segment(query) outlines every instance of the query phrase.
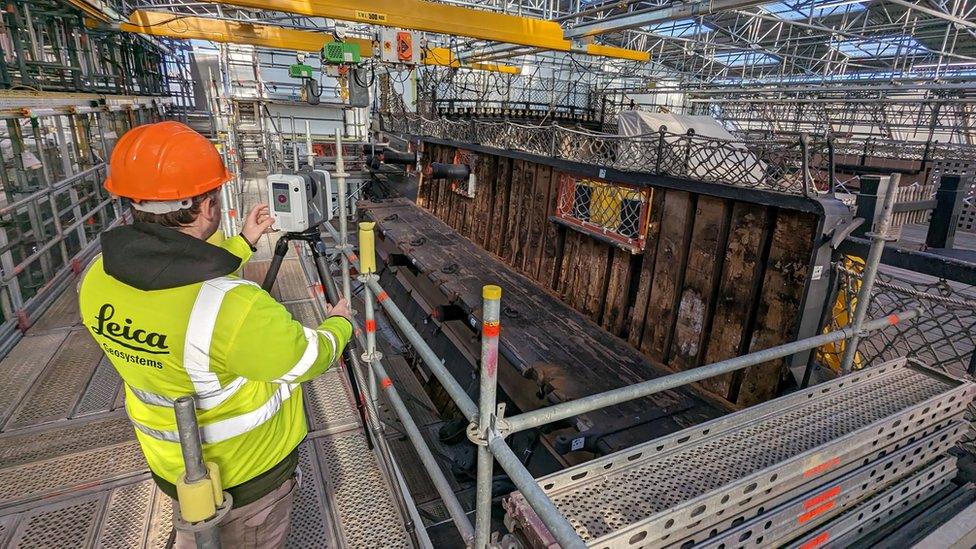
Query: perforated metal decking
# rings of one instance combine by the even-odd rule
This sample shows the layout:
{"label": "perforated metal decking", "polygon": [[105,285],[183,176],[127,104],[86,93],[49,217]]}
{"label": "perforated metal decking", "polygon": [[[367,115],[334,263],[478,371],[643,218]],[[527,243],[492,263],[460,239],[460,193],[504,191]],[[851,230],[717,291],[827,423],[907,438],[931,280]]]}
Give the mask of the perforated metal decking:
{"label": "perforated metal decking", "polygon": [[[593,547],[651,547],[669,544],[747,510],[762,501],[816,479],[835,475],[847,465],[887,448],[898,447],[900,441],[920,431],[930,433],[962,415],[974,392],[974,386],[901,359],[724,417],[627,450],[539,479],[543,488],[584,539]],[[538,524],[517,493],[509,503],[510,512],[530,530]]]}
{"label": "perforated metal decking", "polygon": [[[123,409],[120,379],[79,323],[75,290],[69,287],[0,363],[0,547],[45,547],[164,548],[171,539],[172,501],[155,488]],[[385,472],[367,448],[343,373],[335,369],[304,385],[310,438],[299,447],[303,481],[294,512],[288,547],[407,547],[412,544]],[[293,251],[283,266],[274,294],[303,323],[314,326],[320,320],[312,299],[312,287]],[[266,270],[273,243],[265,237],[244,275],[259,281]],[[248,189],[255,195],[257,181],[250,180]]]}

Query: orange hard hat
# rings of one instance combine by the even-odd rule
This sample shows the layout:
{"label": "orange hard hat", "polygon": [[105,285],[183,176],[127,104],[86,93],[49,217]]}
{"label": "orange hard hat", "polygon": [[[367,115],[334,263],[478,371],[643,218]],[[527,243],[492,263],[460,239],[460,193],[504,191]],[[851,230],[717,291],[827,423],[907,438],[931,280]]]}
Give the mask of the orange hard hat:
{"label": "orange hard hat", "polygon": [[168,201],[188,199],[203,194],[220,186],[232,177],[226,168],[218,151],[208,139],[184,124],[172,120],[135,127],[120,138],[112,152],[108,177],[103,185],[110,193],[137,201]]}

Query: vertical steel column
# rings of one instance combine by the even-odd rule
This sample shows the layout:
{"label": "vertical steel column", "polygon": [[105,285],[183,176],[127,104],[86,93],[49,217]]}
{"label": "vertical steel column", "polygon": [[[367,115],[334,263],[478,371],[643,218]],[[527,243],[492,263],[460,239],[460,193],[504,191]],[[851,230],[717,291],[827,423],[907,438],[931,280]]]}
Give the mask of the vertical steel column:
{"label": "vertical steel column", "polygon": [[[184,396],[177,399],[174,405],[175,416],[185,471],[185,481],[189,484],[208,478],[209,474],[203,458],[203,453],[197,420],[194,400],[188,396]],[[194,537],[198,549],[220,549],[219,531],[215,524],[208,528],[203,528],[194,532]]]}
{"label": "vertical steel column", "polygon": [[348,241],[347,183],[346,178],[349,174],[345,172],[342,152],[342,130],[337,128],[335,132],[335,145],[336,149],[335,174],[337,185],[337,199],[339,207],[339,244],[338,248],[340,252],[342,281],[342,293],[350,307],[352,306],[351,295],[350,264],[347,252],[352,253]]}
{"label": "vertical steel column", "polygon": [[475,529],[475,549],[487,547],[491,531],[492,481],[494,458],[487,445],[489,431],[494,427],[496,399],[498,354],[500,325],[500,300],[502,291],[499,286],[485,285],[483,291],[479,409],[477,438],[479,442],[477,448],[476,512]]}
{"label": "vertical steel column", "polygon": [[44,184],[49,190],[47,197],[49,205],[51,209],[52,221],[55,231],[54,238],[60,239],[58,246],[61,256],[61,260],[58,266],[66,264],[70,258],[67,248],[66,242],[62,237],[64,236],[59,209],[54,191],[54,182],[45,152],[42,134],[40,130],[40,120],[36,117],[31,117],[30,122],[40,164]]}
{"label": "vertical steel column", "polygon": [[880,261],[886,242],[892,239],[888,236],[900,178],[900,174],[893,174],[889,182],[877,225],[868,235],[873,240],[866,260],[860,289],[857,294],[854,306],[853,333],[851,339],[846,342],[844,354],[841,365],[841,371],[846,374],[850,372],[861,336],[862,325],[867,314],[873,288]]}
{"label": "vertical steel column", "polygon": [[306,159],[308,166],[314,169],[314,160],[315,156],[313,152],[313,146],[310,128],[310,123],[307,119],[305,122],[306,156]]}

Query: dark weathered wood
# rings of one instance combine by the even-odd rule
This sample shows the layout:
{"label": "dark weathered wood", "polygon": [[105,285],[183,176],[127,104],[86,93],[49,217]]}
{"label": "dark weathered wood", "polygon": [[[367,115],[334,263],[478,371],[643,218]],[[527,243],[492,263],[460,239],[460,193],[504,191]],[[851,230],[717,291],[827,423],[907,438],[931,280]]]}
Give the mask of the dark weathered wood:
{"label": "dark weathered wood", "polygon": [[611,333],[618,336],[622,335],[627,319],[627,312],[629,307],[632,269],[631,264],[635,256],[629,252],[614,246],[611,250],[611,258],[609,268],[609,278],[607,282],[606,301],[602,312],[601,325]]}
{"label": "dark weathered wood", "polygon": [[523,226],[523,216],[522,207],[525,195],[523,184],[524,173],[531,164],[517,159],[512,165],[512,173],[510,178],[508,208],[505,234],[501,256],[508,264],[512,264],[518,252],[519,242],[519,236]]}
{"label": "dark weathered wood", "polygon": [[704,340],[711,323],[713,304],[725,253],[729,208],[729,203],[724,199],[702,196],[697,199],[696,211],[675,327],[674,342],[671,347],[668,363],[676,370],[685,370],[699,366],[703,354]]}
{"label": "dark weathered wood", "polygon": [[549,203],[555,199],[550,193],[553,171],[551,167],[537,164],[534,182],[531,207],[526,214],[529,219],[527,239],[524,258],[521,269],[523,273],[535,280],[540,280],[539,274],[543,251],[543,238],[546,231],[546,227],[549,223],[548,218]]}
{"label": "dark weathered wood", "polygon": [[559,267],[561,263],[565,228],[548,220],[556,211],[561,173],[553,169],[550,183],[549,200],[547,204],[545,229],[543,237],[543,247],[538,279],[541,285],[554,290],[557,284],[560,274]]}
{"label": "dark weathered wood", "polygon": [[[596,324],[543,290],[532,281],[494,258],[432,216],[407,201],[393,200],[380,203],[362,203],[366,214],[377,222],[383,235],[379,246],[407,253],[422,272],[418,280],[434,282],[445,300],[458,299],[480,317],[481,287],[487,283],[499,284],[503,290],[502,304],[506,311],[502,318],[500,349],[504,361],[538,384],[540,394],[550,403],[563,402],[663,375],[665,371],[649,362],[622,340],[609,335]],[[648,440],[722,414],[719,410],[686,387],[579,416],[571,422],[606,434],[600,438],[601,451],[618,450],[642,440]],[[457,264],[457,272],[443,273],[444,264]],[[411,245],[420,235],[428,238],[422,245]]]}
{"label": "dark weathered wood", "polygon": [[[763,266],[763,252],[770,234],[768,227],[768,207],[750,203],[736,202],[732,210],[732,216],[716,303],[716,307],[707,339],[704,363],[709,364],[743,354],[748,344],[747,336],[757,299]],[[702,387],[724,397],[729,396],[733,375],[727,374],[702,381]]]}
{"label": "dark weathered wood", "polygon": [[507,230],[507,220],[508,216],[512,171],[512,164],[511,159],[504,157],[499,157],[497,163],[497,172],[495,178],[496,184],[491,215],[493,219],[489,242],[487,250],[498,256],[502,256]]}
{"label": "dark weathered wood", "polygon": [[[806,277],[811,259],[812,247],[817,220],[813,215],[796,211],[780,210],[777,214],[760,296],[755,328],[748,351],[762,350],[782,343],[793,337],[799,314]],[[786,370],[786,362],[780,359],[752,367],[744,371],[736,400],[738,404],[746,406],[765,401],[776,396]]]}
{"label": "dark weathered wood", "polygon": [[[442,178],[432,179],[432,186],[430,207],[430,211],[440,218],[445,220],[445,212],[447,211],[446,204],[448,197],[445,187],[445,182]],[[435,151],[434,162],[443,162],[449,153],[447,147],[441,147]]]}
{"label": "dark weathered wood", "polygon": [[640,348],[644,330],[648,304],[650,297],[661,227],[666,191],[662,189],[655,189],[652,194],[645,247],[643,253],[637,293],[634,299],[628,325],[628,342],[635,347]]}
{"label": "dark weathered wood", "polygon": [[533,225],[537,223],[533,216],[535,209],[536,194],[537,164],[528,162],[524,165],[519,190],[521,203],[520,207],[521,217],[519,228],[516,236],[517,242],[514,253],[509,264],[524,274],[531,276],[526,269],[529,243]]}
{"label": "dark weathered wood", "polygon": [[495,172],[497,164],[497,157],[490,155],[481,155],[478,159],[476,174],[476,194],[475,201],[476,205],[474,209],[475,214],[472,230],[472,240],[484,248],[488,247],[493,218],[492,213],[493,203],[497,185],[495,178]]}
{"label": "dark weathered wood", "polygon": [[579,249],[582,243],[583,236],[576,231],[567,229],[564,236],[564,243],[562,256],[560,266],[560,277],[556,289],[557,294],[568,303],[572,303],[574,299],[574,293],[576,282],[579,277]]}
{"label": "dark weathered wood", "polygon": [[650,296],[647,310],[643,336],[640,349],[654,360],[663,362],[672,339],[678,299],[683,280],[693,218],[694,197],[685,191],[668,191],[665,195],[662,224]]}

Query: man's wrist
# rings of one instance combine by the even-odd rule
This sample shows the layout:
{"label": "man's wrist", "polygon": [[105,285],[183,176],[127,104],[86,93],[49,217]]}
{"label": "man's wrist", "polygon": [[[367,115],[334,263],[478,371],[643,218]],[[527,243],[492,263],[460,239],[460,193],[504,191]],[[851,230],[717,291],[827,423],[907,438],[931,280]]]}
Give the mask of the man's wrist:
{"label": "man's wrist", "polygon": [[246,243],[247,243],[252,252],[256,252],[257,250],[256,246],[256,242],[252,242],[244,233],[243,231],[239,234]]}

